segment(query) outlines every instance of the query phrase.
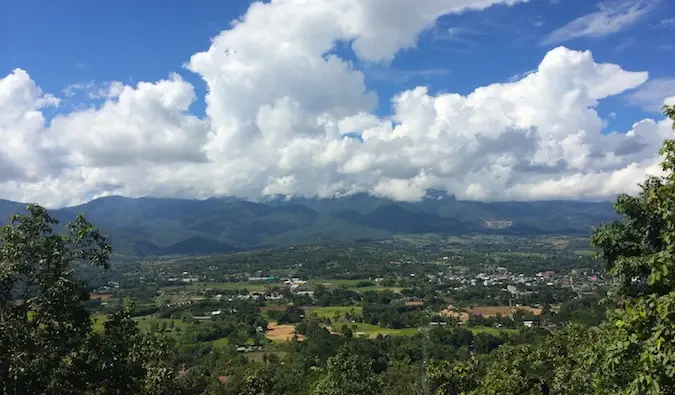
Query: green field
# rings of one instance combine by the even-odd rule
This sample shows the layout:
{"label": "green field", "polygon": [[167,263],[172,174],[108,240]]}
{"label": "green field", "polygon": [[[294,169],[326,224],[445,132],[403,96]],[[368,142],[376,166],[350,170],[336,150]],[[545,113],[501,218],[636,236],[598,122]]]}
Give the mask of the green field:
{"label": "green field", "polygon": [[260,291],[273,286],[284,287],[284,283],[274,282],[253,282],[244,281],[240,282],[223,282],[209,283],[207,282],[193,283],[182,285],[173,285],[160,288],[166,292],[182,290],[188,290],[192,291],[209,289],[218,290],[237,290],[246,289],[250,291]]}
{"label": "green field", "polygon": [[355,315],[361,315],[363,310],[361,306],[328,306],[326,307],[314,307],[307,309],[315,314],[320,318],[328,318],[333,319],[335,313],[339,313],[342,318],[346,312]]}
{"label": "green field", "polygon": [[379,292],[390,290],[394,292],[399,292],[404,288],[398,287],[392,287],[376,285],[372,285],[360,287],[356,285],[362,282],[373,282],[372,280],[366,279],[328,279],[322,278],[320,279],[313,279],[309,281],[309,286],[315,286],[319,284],[329,284],[335,287],[346,287],[350,290],[356,292],[366,292],[370,291]]}
{"label": "green field", "polygon": [[92,314],[91,318],[92,322],[92,327],[95,332],[102,332],[103,330],[103,325],[107,320],[107,315],[103,314]]}
{"label": "green field", "polygon": [[331,279],[319,278],[317,279],[310,279],[309,284],[313,286],[320,284],[329,284],[336,287],[345,286],[349,287],[354,286],[360,282],[367,281],[371,281],[367,279]]}
{"label": "green field", "polygon": [[373,292],[378,292],[391,291],[395,293],[399,293],[404,288],[400,287],[396,287],[376,286],[368,286],[366,287],[354,287],[348,288],[352,291],[361,293],[370,291]]}
{"label": "green field", "polygon": [[224,347],[228,345],[229,344],[229,340],[226,336],[225,338],[222,338],[209,342],[212,346],[217,348],[220,347]]}
{"label": "green field", "polygon": [[486,333],[488,333],[494,335],[498,335],[502,333],[516,333],[519,331],[516,329],[505,328],[479,327],[469,327],[471,328],[466,328],[473,332],[473,334]]}
{"label": "green field", "polygon": [[379,335],[402,336],[412,336],[419,333],[418,328],[403,328],[399,329],[385,328],[380,327],[380,326],[362,323],[358,323],[356,324],[348,324],[351,329],[351,325],[356,325],[356,329],[355,332],[364,332],[366,336],[373,337]]}
{"label": "green field", "polygon": [[[151,315],[132,318],[138,323],[139,330],[144,331],[149,331],[153,323],[157,323],[161,327],[162,323],[166,323],[167,327],[166,331],[163,333],[170,335],[176,335],[177,329],[183,329],[185,325],[181,319],[157,318]],[[104,327],[104,324],[108,319],[107,315],[103,314],[93,314],[91,318],[93,331],[102,332]],[[170,322],[174,321],[174,329],[170,329]]]}
{"label": "green field", "polygon": [[[376,325],[358,323],[356,324],[348,324],[348,326],[354,325],[358,326],[355,332],[363,332],[369,336],[385,335],[398,336],[412,336],[421,332],[416,328],[404,328],[400,329],[382,328]],[[486,333],[497,335],[501,333],[517,333],[518,329],[505,329],[486,327],[474,327],[466,329],[471,330],[473,334]]]}

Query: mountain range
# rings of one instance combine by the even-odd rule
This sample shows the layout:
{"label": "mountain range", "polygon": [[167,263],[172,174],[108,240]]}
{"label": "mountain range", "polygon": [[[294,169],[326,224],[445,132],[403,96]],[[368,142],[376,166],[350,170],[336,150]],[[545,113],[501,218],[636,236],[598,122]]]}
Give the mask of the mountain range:
{"label": "mountain range", "polygon": [[[590,228],[617,218],[610,202],[557,201],[495,202],[462,201],[442,193],[435,193],[418,202],[399,202],[363,194],[339,198],[325,199],[273,197],[259,203],[233,198],[211,198],[204,200],[161,198],[129,198],[114,196],[97,199],[81,205],[51,210],[52,215],[64,223],[70,221],[79,213],[86,213],[89,220],[109,236],[116,254],[132,256],[151,256],[181,254],[205,254],[265,246],[311,243],[372,241],[390,238],[395,234],[419,234],[430,233],[454,235],[475,234],[534,235],[550,234],[587,235]],[[23,211],[25,204],[0,199],[0,216],[3,222],[13,213]]]}

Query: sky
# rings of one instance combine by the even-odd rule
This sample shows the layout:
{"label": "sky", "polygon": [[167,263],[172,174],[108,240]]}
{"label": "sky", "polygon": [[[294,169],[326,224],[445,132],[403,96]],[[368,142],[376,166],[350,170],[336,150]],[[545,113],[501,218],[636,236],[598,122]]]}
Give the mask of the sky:
{"label": "sky", "polygon": [[659,112],[662,104],[675,102],[675,4],[667,0],[280,0],[256,2],[242,0],[185,2],[176,0],[120,0],[112,2],[55,2],[31,0],[0,0],[0,198],[59,207],[110,195],[203,198],[229,195],[254,200],[273,195],[331,198],[361,192],[403,201],[420,200],[429,189],[442,190],[466,200],[611,199],[619,193],[634,193],[648,174],[660,174],[658,149],[665,138],[675,138],[672,123]]}

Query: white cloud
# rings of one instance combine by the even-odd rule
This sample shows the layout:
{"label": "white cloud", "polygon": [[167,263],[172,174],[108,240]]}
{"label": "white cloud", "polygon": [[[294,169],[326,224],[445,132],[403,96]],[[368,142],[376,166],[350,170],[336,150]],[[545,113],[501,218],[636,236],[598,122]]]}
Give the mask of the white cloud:
{"label": "white cloud", "polygon": [[40,110],[45,107],[52,106],[58,106],[60,100],[48,94],[44,94],[38,86],[32,81],[27,73],[21,69],[17,69],[0,81],[0,185],[5,181],[11,180],[24,181],[33,181],[42,176],[50,176],[49,158],[53,156],[47,153],[42,140],[44,132],[45,118]]}
{"label": "white cloud", "polygon": [[584,37],[602,37],[615,33],[636,23],[651,12],[659,0],[641,0],[637,1],[617,0],[609,3],[601,3],[597,11],[584,15],[553,31],[542,42],[543,45],[557,44],[574,39]]}
{"label": "white cloud", "polygon": [[660,29],[670,29],[675,28],[675,17],[671,17],[660,20],[657,24],[652,25],[653,28]]}
{"label": "white cloud", "polygon": [[107,90],[109,99],[98,109],[92,108],[55,117],[51,122],[50,135],[44,139],[55,149],[62,153],[61,160],[68,166],[82,166],[109,167],[136,165],[140,163],[174,163],[186,161],[205,161],[206,157],[202,151],[208,130],[205,122],[187,114],[188,107],[196,98],[192,86],[176,75],[172,75],[170,79],[151,83],[142,82],[135,88],[109,84]]}
{"label": "white cloud", "polygon": [[120,95],[124,87],[124,84],[118,81],[113,81],[102,83],[97,83],[94,81],[88,81],[67,85],[62,91],[63,95],[68,98],[71,98],[75,96],[80,92],[84,93],[88,99],[110,99],[115,98]]}
{"label": "white cloud", "polygon": [[[336,41],[351,41],[359,56],[366,61],[388,60],[400,50],[413,46],[420,31],[430,26],[439,15],[468,8],[480,9],[497,2],[485,0],[442,1],[382,0],[367,2],[340,0],[306,2],[291,0],[253,4],[244,18],[214,39],[208,50],[192,56],[186,67],[202,77],[208,88],[204,120],[188,113],[196,98],[193,87],[177,75],[152,83],[144,82],[134,86],[118,86],[101,106],[58,115],[47,125],[40,108],[57,100],[42,93],[26,72],[19,70],[0,80],[0,137],[12,137],[12,148],[0,147],[0,197],[59,206],[109,194],[198,197],[233,195],[254,199],[271,193],[327,197],[364,191],[403,200],[418,200],[427,188],[444,189],[468,199],[515,199],[607,197],[621,191],[634,191],[647,172],[655,171],[661,140],[674,134],[667,120],[639,120],[628,134],[602,134],[603,121],[594,109],[599,101],[637,87],[647,81],[647,73],[625,71],[619,65],[597,63],[589,52],[578,52],[561,47],[550,50],[535,70],[514,81],[480,87],[467,95],[448,93],[433,95],[423,86],[401,92],[392,99],[394,111],[388,118],[372,114],[377,97],[365,87],[363,74],[331,52]],[[343,136],[351,132],[360,132],[362,140]]]}
{"label": "white cloud", "polygon": [[652,79],[637,89],[628,96],[628,101],[632,104],[640,106],[649,111],[660,112],[666,98],[675,95],[675,78],[661,78],[657,79]]}

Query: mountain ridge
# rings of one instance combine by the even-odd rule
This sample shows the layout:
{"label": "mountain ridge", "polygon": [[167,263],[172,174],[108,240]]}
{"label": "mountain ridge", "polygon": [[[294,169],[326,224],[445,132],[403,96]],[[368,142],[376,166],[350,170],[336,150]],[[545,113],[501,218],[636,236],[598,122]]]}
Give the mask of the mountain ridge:
{"label": "mountain ridge", "polygon": [[[588,234],[589,228],[617,218],[611,203],[561,200],[521,202],[485,202],[456,200],[453,196],[426,199],[416,202],[401,202],[363,194],[331,199],[281,198],[257,202],[227,197],[201,200],[174,198],[130,198],[115,196],[101,198],[79,205],[50,210],[51,214],[63,223],[72,220],[79,213],[87,213],[89,219],[110,237],[116,252],[123,255],[138,256],[205,254],[264,246],[332,242],[357,242],[361,240],[383,240],[398,234],[415,234],[432,233],[454,235],[474,234],[535,235],[555,234],[574,235]],[[22,211],[26,204],[0,199],[0,217],[4,223],[12,213]]]}

